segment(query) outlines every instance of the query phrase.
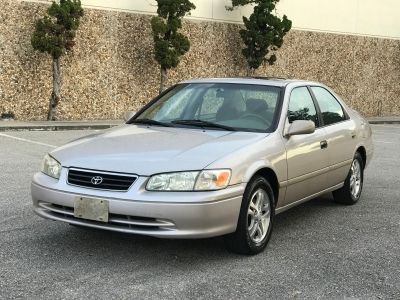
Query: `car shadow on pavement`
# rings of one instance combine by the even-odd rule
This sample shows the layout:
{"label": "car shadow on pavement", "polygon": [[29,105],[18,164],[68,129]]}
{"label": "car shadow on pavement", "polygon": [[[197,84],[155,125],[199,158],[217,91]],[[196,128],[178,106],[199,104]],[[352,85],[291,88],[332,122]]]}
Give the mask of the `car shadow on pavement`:
{"label": "car shadow on pavement", "polygon": [[[220,265],[224,261],[256,259],[251,257],[238,255],[228,252],[225,248],[223,238],[196,239],[192,240],[178,239],[161,239],[138,235],[134,235],[72,226],[62,223],[53,223],[49,226],[53,227],[51,231],[47,230],[45,234],[33,242],[37,252],[43,253],[47,252],[47,261],[53,257],[55,263],[62,263],[58,254],[61,248],[63,264],[94,264],[101,262],[102,266],[114,268],[118,266],[123,268],[133,264],[138,265],[144,263],[160,267],[172,264],[183,267],[189,265],[204,266],[214,262]],[[273,235],[267,250],[263,255],[269,255],[274,251],[282,251],[285,235],[293,236],[298,234],[299,227],[310,226],[306,223],[314,224],[316,219],[324,218],[324,214],[328,213],[331,208],[339,207],[329,197],[325,196],[313,200],[276,216]],[[52,253],[51,249],[57,249],[56,253]],[[332,214],[337,213],[334,208]]]}

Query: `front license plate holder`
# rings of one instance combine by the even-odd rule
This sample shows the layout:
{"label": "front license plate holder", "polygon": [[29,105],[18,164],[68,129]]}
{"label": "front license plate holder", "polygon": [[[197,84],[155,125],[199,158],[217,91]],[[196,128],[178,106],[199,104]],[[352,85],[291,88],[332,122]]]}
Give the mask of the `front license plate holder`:
{"label": "front license plate holder", "polygon": [[82,197],[76,197],[74,201],[74,217],[84,219],[102,222],[108,222],[109,216],[109,201],[103,199],[99,199]]}

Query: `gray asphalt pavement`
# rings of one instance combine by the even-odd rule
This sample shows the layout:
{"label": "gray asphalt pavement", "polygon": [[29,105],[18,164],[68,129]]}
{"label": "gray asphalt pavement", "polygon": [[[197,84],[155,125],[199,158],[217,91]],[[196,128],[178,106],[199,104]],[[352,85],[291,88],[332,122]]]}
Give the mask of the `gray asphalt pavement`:
{"label": "gray asphalt pavement", "polygon": [[0,132],[0,299],[22,298],[27,299],[213,299],[400,299],[400,125],[374,125],[375,157],[366,172],[364,189],[361,201],[353,207],[343,206],[333,203],[330,195],[318,198],[277,216],[274,231],[269,245],[265,252],[256,256],[249,257],[232,254],[226,251],[221,238],[201,240],[166,240],[76,228],[65,224],[42,219],[32,212],[30,193],[30,178],[38,169],[42,158],[47,151],[70,140],[94,132],[90,131],[35,132]]}

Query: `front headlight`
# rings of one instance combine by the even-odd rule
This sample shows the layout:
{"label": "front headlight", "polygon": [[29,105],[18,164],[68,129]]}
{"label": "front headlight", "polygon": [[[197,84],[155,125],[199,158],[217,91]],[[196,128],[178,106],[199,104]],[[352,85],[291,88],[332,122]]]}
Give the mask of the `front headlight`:
{"label": "front headlight", "polygon": [[195,183],[196,178],[200,172],[179,172],[177,173],[168,173],[155,175],[151,177],[147,184],[146,189],[153,191],[189,191],[193,190]]}
{"label": "front headlight", "polygon": [[42,162],[41,169],[42,172],[47,175],[54,178],[59,179],[61,171],[61,164],[56,160],[49,155],[47,153]]}
{"label": "front headlight", "polygon": [[149,180],[145,188],[150,191],[198,191],[217,190],[222,189],[228,186],[231,174],[231,170],[206,170],[204,171],[197,171],[183,172],[159,174],[152,176]]}

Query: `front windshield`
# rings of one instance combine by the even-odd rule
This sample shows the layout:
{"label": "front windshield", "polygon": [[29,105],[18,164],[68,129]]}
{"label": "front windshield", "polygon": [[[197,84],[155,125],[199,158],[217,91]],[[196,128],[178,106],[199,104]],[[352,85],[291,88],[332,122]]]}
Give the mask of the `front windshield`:
{"label": "front windshield", "polygon": [[142,120],[151,120],[166,124],[174,124],[174,126],[193,125],[197,125],[205,123],[222,126],[236,130],[249,131],[269,131],[273,126],[275,113],[278,107],[279,99],[281,88],[272,86],[260,85],[215,83],[196,83],[194,84],[184,84],[178,85],[164,95],[149,107],[142,112],[133,122]]}

